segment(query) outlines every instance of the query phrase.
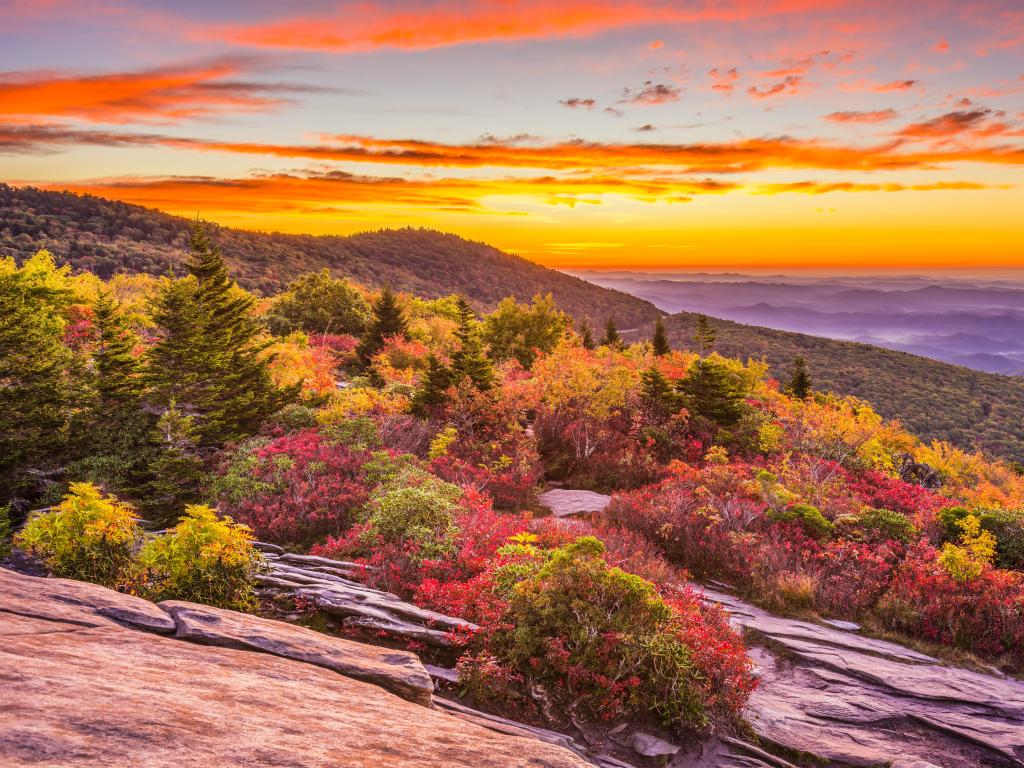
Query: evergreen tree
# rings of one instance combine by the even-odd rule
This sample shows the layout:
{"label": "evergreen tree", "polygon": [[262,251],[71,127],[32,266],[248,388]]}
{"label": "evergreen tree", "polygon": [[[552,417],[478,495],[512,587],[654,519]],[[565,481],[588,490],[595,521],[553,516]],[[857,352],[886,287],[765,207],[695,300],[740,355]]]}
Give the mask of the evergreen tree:
{"label": "evergreen tree", "polygon": [[457,297],[458,326],[455,335],[458,346],[451,359],[452,382],[458,383],[468,378],[476,389],[482,391],[490,390],[495,384],[495,376],[492,363],[485,355],[475,314],[465,297]]}
{"label": "evergreen tree", "polygon": [[652,366],[641,373],[641,395],[645,401],[659,410],[669,413],[673,413],[679,409],[681,398],[670,381],[657,367]]}
{"label": "evergreen tree", "polygon": [[714,359],[697,359],[691,366],[686,377],[679,382],[678,387],[686,405],[692,415],[706,419],[722,427],[728,428],[736,425],[745,413],[744,395],[727,366]]}
{"label": "evergreen tree", "polygon": [[99,408],[104,411],[136,405],[142,397],[144,391],[140,363],[133,353],[134,341],[127,328],[119,307],[106,290],[101,290],[94,306],[94,322],[98,338],[93,355],[96,377],[96,389]]}
{"label": "evergreen tree", "polygon": [[591,325],[588,322],[584,321],[579,325],[579,333],[582,346],[586,349],[590,350],[594,350],[596,346]]}
{"label": "evergreen tree", "polygon": [[396,296],[389,286],[385,285],[373,306],[373,319],[369,328],[362,338],[356,350],[357,357],[363,368],[368,368],[374,355],[382,348],[386,339],[393,336],[407,338],[408,328],[407,321],[398,303]]}
{"label": "evergreen tree", "polygon": [[188,263],[189,278],[169,280],[154,302],[153,317],[158,329],[158,339],[147,355],[146,376],[156,405],[166,407],[173,400],[182,412],[193,417],[197,444],[205,449],[251,434],[271,415],[296,397],[300,385],[279,390],[271,380],[265,341],[260,340],[261,326],[252,313],[254,298],[233,284],[219,249],[212,244],[204,228],[196,223],[190,243],[192,254]]}
{"label": "evergreen tree", "polygon": [[791,371],[791,375],[784,388],[784,392],[798,399],[805,399],[811,394],[812,388],[812,380],[808,372],[806,362],[802,356],[799,356],[794,359]]}
{"label": "evergreen tree", "polygon": [[652,338],[652,346],[654,354],[658,357],[668,355],[671,351],[671,347],[662,318],[660,316],[655,320],[654,331]]}
{"label": "evergreen tree", "polygon": [[158,527],[168,527],[175,524],[185,505],[199,500],[201,486],[205,478],[204,464],[199,455],[198,437],[195,420],[192,416],[184,414],[172,399],[161,415],[154,428],[153,436],[158,452],[150,467],[150,480],[142,490],[148,519]]}
{"label": "evergreen tree", "polygon": [[413,413],[420,415],[424,415],[445,403],[447,391],[453,382],[453,373],[434,353],[428,357],[428,367],[422,379],[419,387],[413,397],[411,405]]}
{"label": "evergreen tree", "polygon": [[713,350],[716,339],[716,331],[707,316],[703,314],[699,314],[696,320],[696,324],[693,339],[697,353],[703,357],[709,354]]}
{"label": "evergreen tree", "polygon": [[618,331],[613,318],[609,318],[606,322],[604,335],[600,340],[599,345],[620,349],[624,346],[621,336]]}
{"label": "evergreen tree", "polygon": [[65,442],[71,397],[67,373],[73,357],[63,342],[64,314],[70,296],[64,284],[68,268],[56,269],[48,252],[40,251],[19,269],[11,259],[0,259],[0,500],[28,492],[34,483],[26,470],[55,459],[59,461]]}

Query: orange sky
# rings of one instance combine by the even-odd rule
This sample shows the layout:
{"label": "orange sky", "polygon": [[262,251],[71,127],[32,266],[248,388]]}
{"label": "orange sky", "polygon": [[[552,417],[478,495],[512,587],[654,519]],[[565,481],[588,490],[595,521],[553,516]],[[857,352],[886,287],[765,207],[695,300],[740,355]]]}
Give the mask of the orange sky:
{"label": "orange sky", "polygon": [[82,191],[252,229],[341,234],[390,226],[427,226],[455,232],[554,266],[779,267],[898,269],[1024,266],[1024,13],[1015,2],[926,2],[910,5],[853,0],[708,0],[689,2],[570,0],[560,4],[533,0],[362,3],[160,2],[89,4],[54,0],[0,7],[0,39],[10,71],[0,74],[0,180]]}

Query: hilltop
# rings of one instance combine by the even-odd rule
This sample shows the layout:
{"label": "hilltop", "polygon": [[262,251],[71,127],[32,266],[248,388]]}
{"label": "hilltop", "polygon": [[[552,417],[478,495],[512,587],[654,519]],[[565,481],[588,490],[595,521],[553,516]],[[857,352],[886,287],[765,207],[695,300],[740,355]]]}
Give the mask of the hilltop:
{"label": "hilltop", "polygon": [[[772,376],[784,381],[795,356],[805,357],[817,388],[867,399],[884,417],[898,418],[909,431],[926,440],[948,440],[962,447],[980,446],[991,453],[1024,463],[1024,380],[1016,377],[987,373],[906,353],[855,342],[842,341],[716,319],[716,349],[724,355],[742,358],[763,358],[771,367]],[[692,348],[692,332],[698,315],[684,311],[664,319],[672,346],[683,349]]]}
{"label": "hilltop", "polygon": [[[298,275],[327,268],[336,274],[375,288],[385,284],[429,299],[462,292],[482,309],[491,310],[507,295],[526,302],[537,294],[551,293],[559,307],[579,319],[587,319],[596,326],[613,315],[622,327],[632,328],[650,320],[660,312],[649,302],[547,268],[484,244],[428,229],[382,230],[346,236],[319,236],[254,232],[211,225],[211,234],[219,244],[240,286],[266,295],[281,291]],[[190,220],[151,209],[92,196],[0,184],[0,255],[22,259],[45,247],[61,262],[106,278],[120,272],[163,274],[184,262]]]}

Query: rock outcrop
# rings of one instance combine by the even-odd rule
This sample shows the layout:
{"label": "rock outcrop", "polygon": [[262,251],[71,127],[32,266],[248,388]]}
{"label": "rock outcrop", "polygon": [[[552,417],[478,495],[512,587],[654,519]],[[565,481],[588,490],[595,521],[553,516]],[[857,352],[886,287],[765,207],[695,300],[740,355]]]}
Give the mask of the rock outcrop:
{"label": "rock outcrop", "polygon": [[[24,576],[0,569],[0,763],[11,768],[54,766],[145,766],[173,768],[183,765],[268,767],[343,766],[438,766],[579,768],[589,764],[573,752],[528,736],[509,736],[424,705],[418,682],[412,687],[421,704],[401,698],[366,679],[394,686],[398,675],[417,682],[430,678],[412,655],[351,643],[333,646],[334,638],[271,621],[183,602],[154,604],[86,583]],[[367,667],[353,671],[363,653]],[[307,646],[308,633],[321,642]]]}
{"label": "rock outcrop", "polygon": [[565,517],[579,514],[596,513],[604,511],[610,503],[611,497],[607,495],[585,490],[555,488],[540,495],[538,500],[541,505],[550,510],[554,517]]}
{"label": "rock outcrop", "polygon": [[764,742],[792,752],[813,755],[831,764],[857,766],[886,764],[898,758],[911,763],[929,763],[949,768],[976,766],[1024,766],[1024,682],[941,664],[937,659],[892,643],[807,622],[777,617],[724,593],[704,589],[705,599],[722,605],[730,612],[732,623],[745,631],[762,681],[748,703],[745,715],[754,733]]}

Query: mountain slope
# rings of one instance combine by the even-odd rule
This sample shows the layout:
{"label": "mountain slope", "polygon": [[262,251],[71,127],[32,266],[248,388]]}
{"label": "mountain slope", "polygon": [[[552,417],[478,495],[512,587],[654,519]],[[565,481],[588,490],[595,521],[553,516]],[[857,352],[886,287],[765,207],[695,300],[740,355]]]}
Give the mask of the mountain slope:
{"label": "mountain slope", "polygon": [[[771,366],[773,375],[784,382],[794,357],[804,356],[817,389],[858,396],[871,402],[878,412],[889,418],[899,418],[907,429],[925,440],[944,439],[966,448],[977,445],[993,453],[1024,464],[1024,379],[982,372],[894,350],[716,319],[712,321],[717,331],[716,349],[723,355],[743,358],[764,358]],[[692,335],[697,315],[683,312],[665,318],[665,324],[673,347],[692,348]]]}
{"label": "mountain slope", "polygon": [[[650,320],[660,312],[648,302],[614,290],[603,288],[487,246],[444,233],[421,229],[384,230],[345,237],[261,233],[214,226],[213,231],[241,286],[267,294],[280,291],[299,274],[325,268],[374,288],[386,283],[431,299],[460,291],[484,309],[491,309],[508,294],[526,302],[538,293],[551,293],[559,306],[577,318],[590,320],[596,327],[612,315],[620,327],[631,328]],[[183,263],[190,221],[158,211],[96,197],[0,185],[0,254],[22,259],[43,246],[78,270],[89,270],[105,278],[119,272],[165,273],[167,269]]]}

